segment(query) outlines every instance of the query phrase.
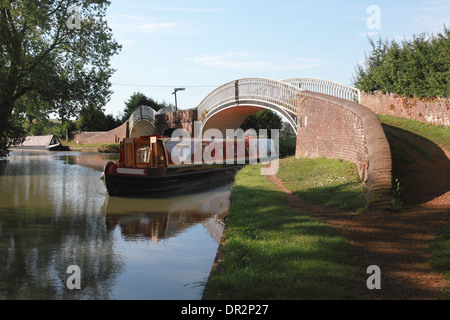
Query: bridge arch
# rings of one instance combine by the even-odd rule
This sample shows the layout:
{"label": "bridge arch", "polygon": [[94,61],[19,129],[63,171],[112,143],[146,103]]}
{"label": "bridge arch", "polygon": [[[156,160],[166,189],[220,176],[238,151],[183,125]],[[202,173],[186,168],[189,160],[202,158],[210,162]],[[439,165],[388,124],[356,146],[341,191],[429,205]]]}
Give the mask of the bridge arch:
{"label": "bridge arch", "polygon": [[128,136],[132,138],[137,137],[154,134],[156,130],[155,122],[156,112],[155,110],[148,106],[141,106],[136,108],[130,117],[128,121],[129,123]]}
{"label": "bridge arch", "polygon": [[288,122],[295,132],[296,130],[296,115],[287,112],[282,108],[275,104],[254,100],[246,100],[237,105],[235,104],[219,106],[212,111],[201,121],[202,125],[202,133],[209,129],[219,129],[225,138],[226,129],[238,129],[249,116],[263,110],[267,110],[276,111],[283,115],[288,121]]}
{"label": "bridge arch", "polygon": [[215,128],[220,130],[229,129],[237,129],[248,116],[264,109],[269,109],[278,112],[284,116],[295,131],[297,124],[297,102],[298,96],[302,89],[293,86],[285,82],[262,78],[247,78],[229,82],[219,87],[208,95],[197,107],[197,113],[203,132],[210,128]]}

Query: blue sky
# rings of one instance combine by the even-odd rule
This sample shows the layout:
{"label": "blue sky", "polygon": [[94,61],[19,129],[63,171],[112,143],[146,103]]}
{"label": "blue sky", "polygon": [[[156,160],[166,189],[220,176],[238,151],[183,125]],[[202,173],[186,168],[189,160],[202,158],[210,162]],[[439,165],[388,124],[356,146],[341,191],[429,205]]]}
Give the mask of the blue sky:
{"label": "blue sky", "polygon": [[[182,86],[187,90],[177,93],[179,110],[196,107],[207,94],[224,83],[245,77],[261,77],[281,80],[296,77],[308,77],[326,79],[351,85],[356,65],[364,61],[365,54],[371,50],[367,37],[394,40],[411,39],[414,34],[443,32],[445,25],[450,28],[450,0],[379,1],[375,0],[368,1],[288,0],[267,1],[241,0],[214,1],[192,0],[167,0],[163,1],[141,0],[113,0],[107,12],[107,19],[115,38],[124,47],[118,56],[113,57],[111,64],[117,70],[111,80],[114,93],[105,108],[107,113],[118,115],[124,108],[124,104],[134,92],[141,92],[157,101],[174,103],[173,88]],[[379,11],[367,10],[374,4]]]}

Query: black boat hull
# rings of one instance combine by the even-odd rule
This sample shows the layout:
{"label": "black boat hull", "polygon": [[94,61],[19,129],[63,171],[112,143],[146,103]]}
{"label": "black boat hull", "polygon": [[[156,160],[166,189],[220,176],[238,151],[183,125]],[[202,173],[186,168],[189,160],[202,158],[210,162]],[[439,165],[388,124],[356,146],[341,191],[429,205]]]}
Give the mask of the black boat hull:
{"label": "black boat hull", "polygon": [[242,165],[198,171],[189,172],[177,174],[157,176],[135,176],[115,174],[110,174],[110,166],[115,165],[112,161],[105,164],[104,173],[104,180],[109,196],[139,197],[143,196],[159,198],[164,197],[168,197],[204,191],[224,184],[233,182],[235,174],[242,166]]}

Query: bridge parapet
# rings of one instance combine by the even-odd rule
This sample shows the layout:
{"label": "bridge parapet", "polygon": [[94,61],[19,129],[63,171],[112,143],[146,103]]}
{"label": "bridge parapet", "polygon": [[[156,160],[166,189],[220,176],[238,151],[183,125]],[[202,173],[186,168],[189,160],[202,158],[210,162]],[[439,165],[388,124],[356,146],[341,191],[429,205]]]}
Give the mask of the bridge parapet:
{"label": "bridge parapet", "polygon": [[129,119],[129,123],[130,129],[132,129],[136,123],[142,120],[146,120],[153,123],[155,122],[155,119],[157,112],[150,107],[146,106],[140,106],[133,112]]}
{"label": "bridge parapet", "polygon": [[208,95],[197,107],[199,118],[202,121],[212,109],[228,103],[233,103],[237,106],[244,100],[261,101],[277,105],[296,116],[297,108],[297,100],[298,94],[302,91],[286,82],[262,78],[245,78],[229,82],[219,87]]}
{"label": "bridge parapet", "polygon": [[288,83],[297,88],[313,92],[320,93],[339,98],[355,102],[360,103],[361,97],[360,90],[356,88],[340,83],[328,80],[311,78],[294,78],[285,80],[282,81]]}
{"label": "bridge parapet", "polygon": [[281,107],[286,113],[291,114],[295,117],[297,113],[297,101],[298,95],[305,91],[320,93],[358,103],[360,102],[360,90],[344,84],[327,80],[308,78],[294,78],[281,81],[263,78],[245,78],[229,82],[219,87],[209,94],[197,107],[199,119],[203,120],[208,117],[208,113],[218,107],[231,103],[237,106],[243,101],[249,100],[254,101],[259,101]]}

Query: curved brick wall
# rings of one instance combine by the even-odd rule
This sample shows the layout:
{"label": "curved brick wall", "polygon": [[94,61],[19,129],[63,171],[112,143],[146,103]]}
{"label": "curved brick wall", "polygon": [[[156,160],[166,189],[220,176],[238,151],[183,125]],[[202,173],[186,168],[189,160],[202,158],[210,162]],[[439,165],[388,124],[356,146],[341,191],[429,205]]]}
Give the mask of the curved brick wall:
{"label": "curved brick wall", "polygon": [[306,92],[299,97],[299,107],[297,113],[297,120],[298,124],[296,157],[324,157],[341,159],[355,163],[358,169],[361,180],[365,183],[367,190],[366,198],[369,212],[374,212],[388,206],[390,201],[392,160],[389,145],[379,120],[375,113],[362,105],[346,100],[317,93]]}

